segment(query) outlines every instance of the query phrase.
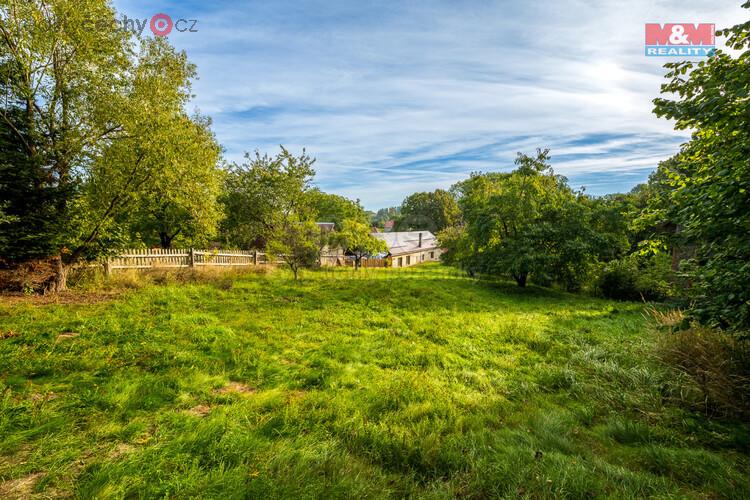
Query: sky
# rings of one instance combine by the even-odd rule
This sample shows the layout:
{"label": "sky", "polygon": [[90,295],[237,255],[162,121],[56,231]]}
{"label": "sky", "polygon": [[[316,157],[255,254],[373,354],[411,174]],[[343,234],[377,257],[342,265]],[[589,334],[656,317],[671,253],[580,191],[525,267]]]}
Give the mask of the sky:
{"label": "sky", "polygon": [[652,99],[658,97],[668,59],[644,56],[644,24],[678,22],[715,23],[718,30],[747,20],[740,0],[674,0],[440,1],[297,0],[231,1],[180,0],[170,1],[114,0],[118,14],[141,20],[162,12],[174,19],[196,20],[194,32],[172,32],[168,39],[197,65],[199,78],[194,84],[193,109],[212,117],[214,130],[228,161],[242,162],[245,152],[277,153],[281,144],[297,154],[304,149],[317,160],[315,184],[325,191],[360,200],[368,210],[399,205],[408,194],[448,187],[476,171],[510,171],[517,152],[533,153],[538,148],[550,147],[554,171],[569,178],[571,186],[595,195],[626,191],[645,180],[658,163],[674,154],[690,133],[674,131],[671,123],[652,114]]}

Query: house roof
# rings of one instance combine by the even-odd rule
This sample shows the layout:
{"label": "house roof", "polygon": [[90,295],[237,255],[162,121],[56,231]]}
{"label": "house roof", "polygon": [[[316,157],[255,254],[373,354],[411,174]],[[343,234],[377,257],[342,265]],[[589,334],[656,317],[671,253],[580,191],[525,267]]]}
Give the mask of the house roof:
{"label": "house roof", "polygon": [[[381,240],[385,241],[391,255],[401,255],[416,252],[422,250],[430,250],[438,247],[438,243],[435,236],[430,231],[412,231],[408,232],[372,233],[373,236]],[[422,243],[420,248],[419,244],[419,235],[422,234]]]}

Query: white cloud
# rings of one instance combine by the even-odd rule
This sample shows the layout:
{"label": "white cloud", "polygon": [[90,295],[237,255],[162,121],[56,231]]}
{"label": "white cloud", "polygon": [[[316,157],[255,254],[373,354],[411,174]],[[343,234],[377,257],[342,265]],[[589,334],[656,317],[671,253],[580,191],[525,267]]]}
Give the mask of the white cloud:
{"label": "white cloud", "polygon": [[[554,166],[565,175],[604,171],[623,172],[644,169],[673,154],[681,136],[671,130],[671,123],[651,115],[652,99],[658,95],[665,60],[643,56],[644,23],[679,21],[714,22],[720,27],[741,22],[746,17],[736,0],[718,2],[637,0],[629,2],[568,0],[556,2],[283,2],[255,2],[224,6],[180,3],[178,8],[199,17],[199,34],[177,34],[170,39],[198,64],[200,79],[195,86],[197,107],[214,118],[215,129],[231,160],[240,160],[244,151],[273,151],[280,142],[296,151],[304,147],[317,158],[318,182],[325,189],[361,199],[370,208],[398,203],[409,192],[448,186],[472,170],[510,167],[517,151],[550,145],[553,155],[584,155]],[[619,137],[570,147],[569,140],[611,133]],[[117,1],[121,9],[145,12],[152,7]]]}

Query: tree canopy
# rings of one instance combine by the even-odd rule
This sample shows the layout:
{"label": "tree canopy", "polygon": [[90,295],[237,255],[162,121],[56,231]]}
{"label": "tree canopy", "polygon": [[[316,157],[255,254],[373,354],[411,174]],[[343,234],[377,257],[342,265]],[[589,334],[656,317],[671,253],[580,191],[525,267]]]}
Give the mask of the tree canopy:
{"label": "tree canopy", "polygon": [[[656,115],[675,120],[676,129],[693,129],[692,138],[675,157],[661,164],[657,173],[651,179],[652,189],[662,194],[651,205],[645,217],[662,225],[671,224],[677,229],[674,238],[684,247],[693,250],[693,258],[685,262],[682,269],[691,280],[690,294],[696,316],[712,325],[747,329],[750,325],[750,193],[750,101],[750,21],[718,33],[727,37],[727,46],[739,54],[734,55],[718,50],[706,60],[697,63],[688,61],[666,64],[668,83],[662,85],[662,92],[670,96],[654,99]],[[743,5],[750,10],[750,1]]]}
{"label": "tree canopy", "polygon": [[407,197],[403,202],[400,208],[400,214],[397,220],[397,229],[402,231],[417,230],[426,230],[437,232],[456,224],[460,216],[459,207],[453,195],[449,192],[441,189],[430,192],[418,192]]}
{"label": "tree canopy", "polygon": [[472,273],[481,272],[511,276],[519,286],[525,286],[530,277],[539,283],[546,284],[557,281],[570,291],[580,288],[590,266],[604,255],[615,255],[623,251],[623,238],[608,234],[606,219],[596,220],[601,215],[595,202],[570,188],[565,178],[555,174],[549,163],[549,150],[538,150],[534,157],[519,153],[515,162],[517,168],[509,173],[476,174],[454,186],[462,216],[462,226],[447,229],[440,233],[441,244],[447,248],[446,258],[464,267]]}
{"label": "tree canopy", "polygon": [[[3,168],[0,186],[10,197],[7,212],[15,217],[15,227],[35,227],[33,238],[5,241],[5,254],[21,259],[58,254],[59,269],[55,289],[65,289],[67,269],[80,259],[100,254],[110,243],[128,241],[129,213],[157,196],[175,203],[174,192],[192,192],[197,198],[189,208],[201,207],[203,220],[215,225],[218,212],[211,213],[211,193],[204,190],[205,176],[184,175],[188,167],[204,172],[217,169],[218,147],[204,119],[187,116],[185,109],[191,97],[190,84],[196,73],[184,54],[175,50],[164,38],[136,40],[128,30],[80,30],[80,26],[89,19],[111,20],[114,26],[115,13],[104,0],[69,1],[51,0],[7,3],[0,7],[0,60],[3,64],[4,89],[8,98],[0,113],[3,127],[2,135],[18,147],[3,151],[2,165],[19,165],[19,169]],[[21,199],[22,195],[38,201],[44,212],[56,214],[43,221]]]}

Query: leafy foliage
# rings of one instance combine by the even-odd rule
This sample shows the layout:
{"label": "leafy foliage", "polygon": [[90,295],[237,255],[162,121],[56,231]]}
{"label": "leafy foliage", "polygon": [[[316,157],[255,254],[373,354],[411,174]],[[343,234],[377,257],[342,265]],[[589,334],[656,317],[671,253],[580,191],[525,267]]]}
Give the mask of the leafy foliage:
{"label": "leafy foliage", "polygon": [[460,210],[455,198],[450,192],[438,188],[433,192],[418,192],[407,197],[402,203],[398,220],[397,229],[403,231],[428,230],[435,233],[457,223],[460,216]]}
{"label": "leafy foliage", "polygon": [[670,258],[664,252],[650,255],[631,254],[620,259],[611,261],[603,265],[601,270],[595,282],[595,289],[605,297],[620,300],[654,300],[659,301],[673,297],[675,290],[675,282],[670,266]]}
{"label": "leafy foliage", "polygon": [[354,201],[339,195],[322,192],[319,188],[314,188],[309,191],[309,204],[314,217],[317,222],[334,222],[336,230],[341,230],[346,219],[353,220],[369,225],[369,219],[366,212],[358,200]]}
{"label": "leafy foliage", "polygon": [[[0,184],[13,185],[18,193],[34,179],[32,198],[40,199],[42,206],[54,205],[60,223],[37,229],[35,236],[48,247],[43,251],[60,255],[60,269],[56,289],[65,289],[68,267],[85,257],[94,257],[110,243],[128,241],[129,213],[158,197],[196,214],[195,205],[202,205],[202,219],[212,225],[219,213],[207,207],[213,203],[203,184],[205,177],[184,175],[189,165],[201,172],[217,168],[218,147],[202,119],[191,119],[184,110],[191,96],[190,83],[196,72],[183,53],[179,53],[164,39],[143,38],[136,44],[130,31],[114,29],[79,29],[92,19],[114,23],[114,12],[104,0],[81,1],[51,0],[4,3],[0,8],[0,58],[8,69],[5,89],[9,99],[0,116],[24,158],[19,164],[30,175],[6,177]],[[171,195],[179,191],[200,197],[188,207]],[[8,252],[20,257],[31,255],[21,244]],[[23,127],[16,126],[18,116],[23,116]]]}
{"label": "leafy foliage", "polygon": [[283,260],[293,273],[295,281],[299,276],[299,270],[316,266],[319,262],[321,231],[313,221],[298,220],[293,216],[283,220],[275,229],[267,247],[269,254]]}
{"label": "leafy foliage", "polygon": [[401,211],[401,207],[389,207],[379,209],[372,218],[371,223],[375,226],[382,229],[387,221],[391,220],[395,221],[399,219]]}
{"label": "leafy foliage", "polygon": [[355,261],[355,268],[359,269],[363,258],[381,252],[385,252],[387,249],[385,242],[373,236],[369,225],[358,220],[350,219],[345,219],[342,225],[341,231],[334,235],[337,244],[354,255]]}
{"label": "leafy foliage", "polygon": [[[677,129],[695,129],[692,138],[673,159],[660,165],[658,175],[652,180],[664,194],[659,214],[676,227],[678,240],[693,250],[694,257],[684,269],[692,281],[691,293],[694,314],[708,324],[736,329],[750,329],[750,194],[750,103],[750,21],[719,33],[728,37],[726,44],[740,55],[734,56],[719,50],[705,61],[672,63],[665,65],[669,70],[666,76],[670,81],[662,86],[663,93],[676,95],[675,99],[663,98],[655,99],[655,114],[675,120]],[[743,6],[750,8],[750,1]]]}
{"label": "leafy foliage", "polygon": [[457,261],[472,272],[479,271],[492,274],[508,274],[521,286],[525,286],[529,277],[544,285],[556,280],[570,290],[579,289],[591,266],[600,255],[615,256],[622,251],[623,238],[609,233],[607,217],[600,216],[595,203],[570,189],[564,177],[556,175],[548,163],[549,150],[538,150],[535,157],[519,154],[516,163],[518,168],[510,173],[473,174],[471,178],[456,185],[453,189],[458,195],[465,228],[440,233],[448,250],[446,259]]}
{"label": "leafy foliage", "polygon": [[297,214],[297,220],[303,220],[302,213],[308,209],[310,199],[308,195],[314,172],[313,165],[315,161],[304,152],[298,158],[282,147],[280,153],[273,157],[256,152],[253,156],[246,154],[247,162],[241,165],[233,165],[229,170],[221,199],[226,217],[222,223],[222,233],[228,244],[241,248],[264,248],[286,218]]}

